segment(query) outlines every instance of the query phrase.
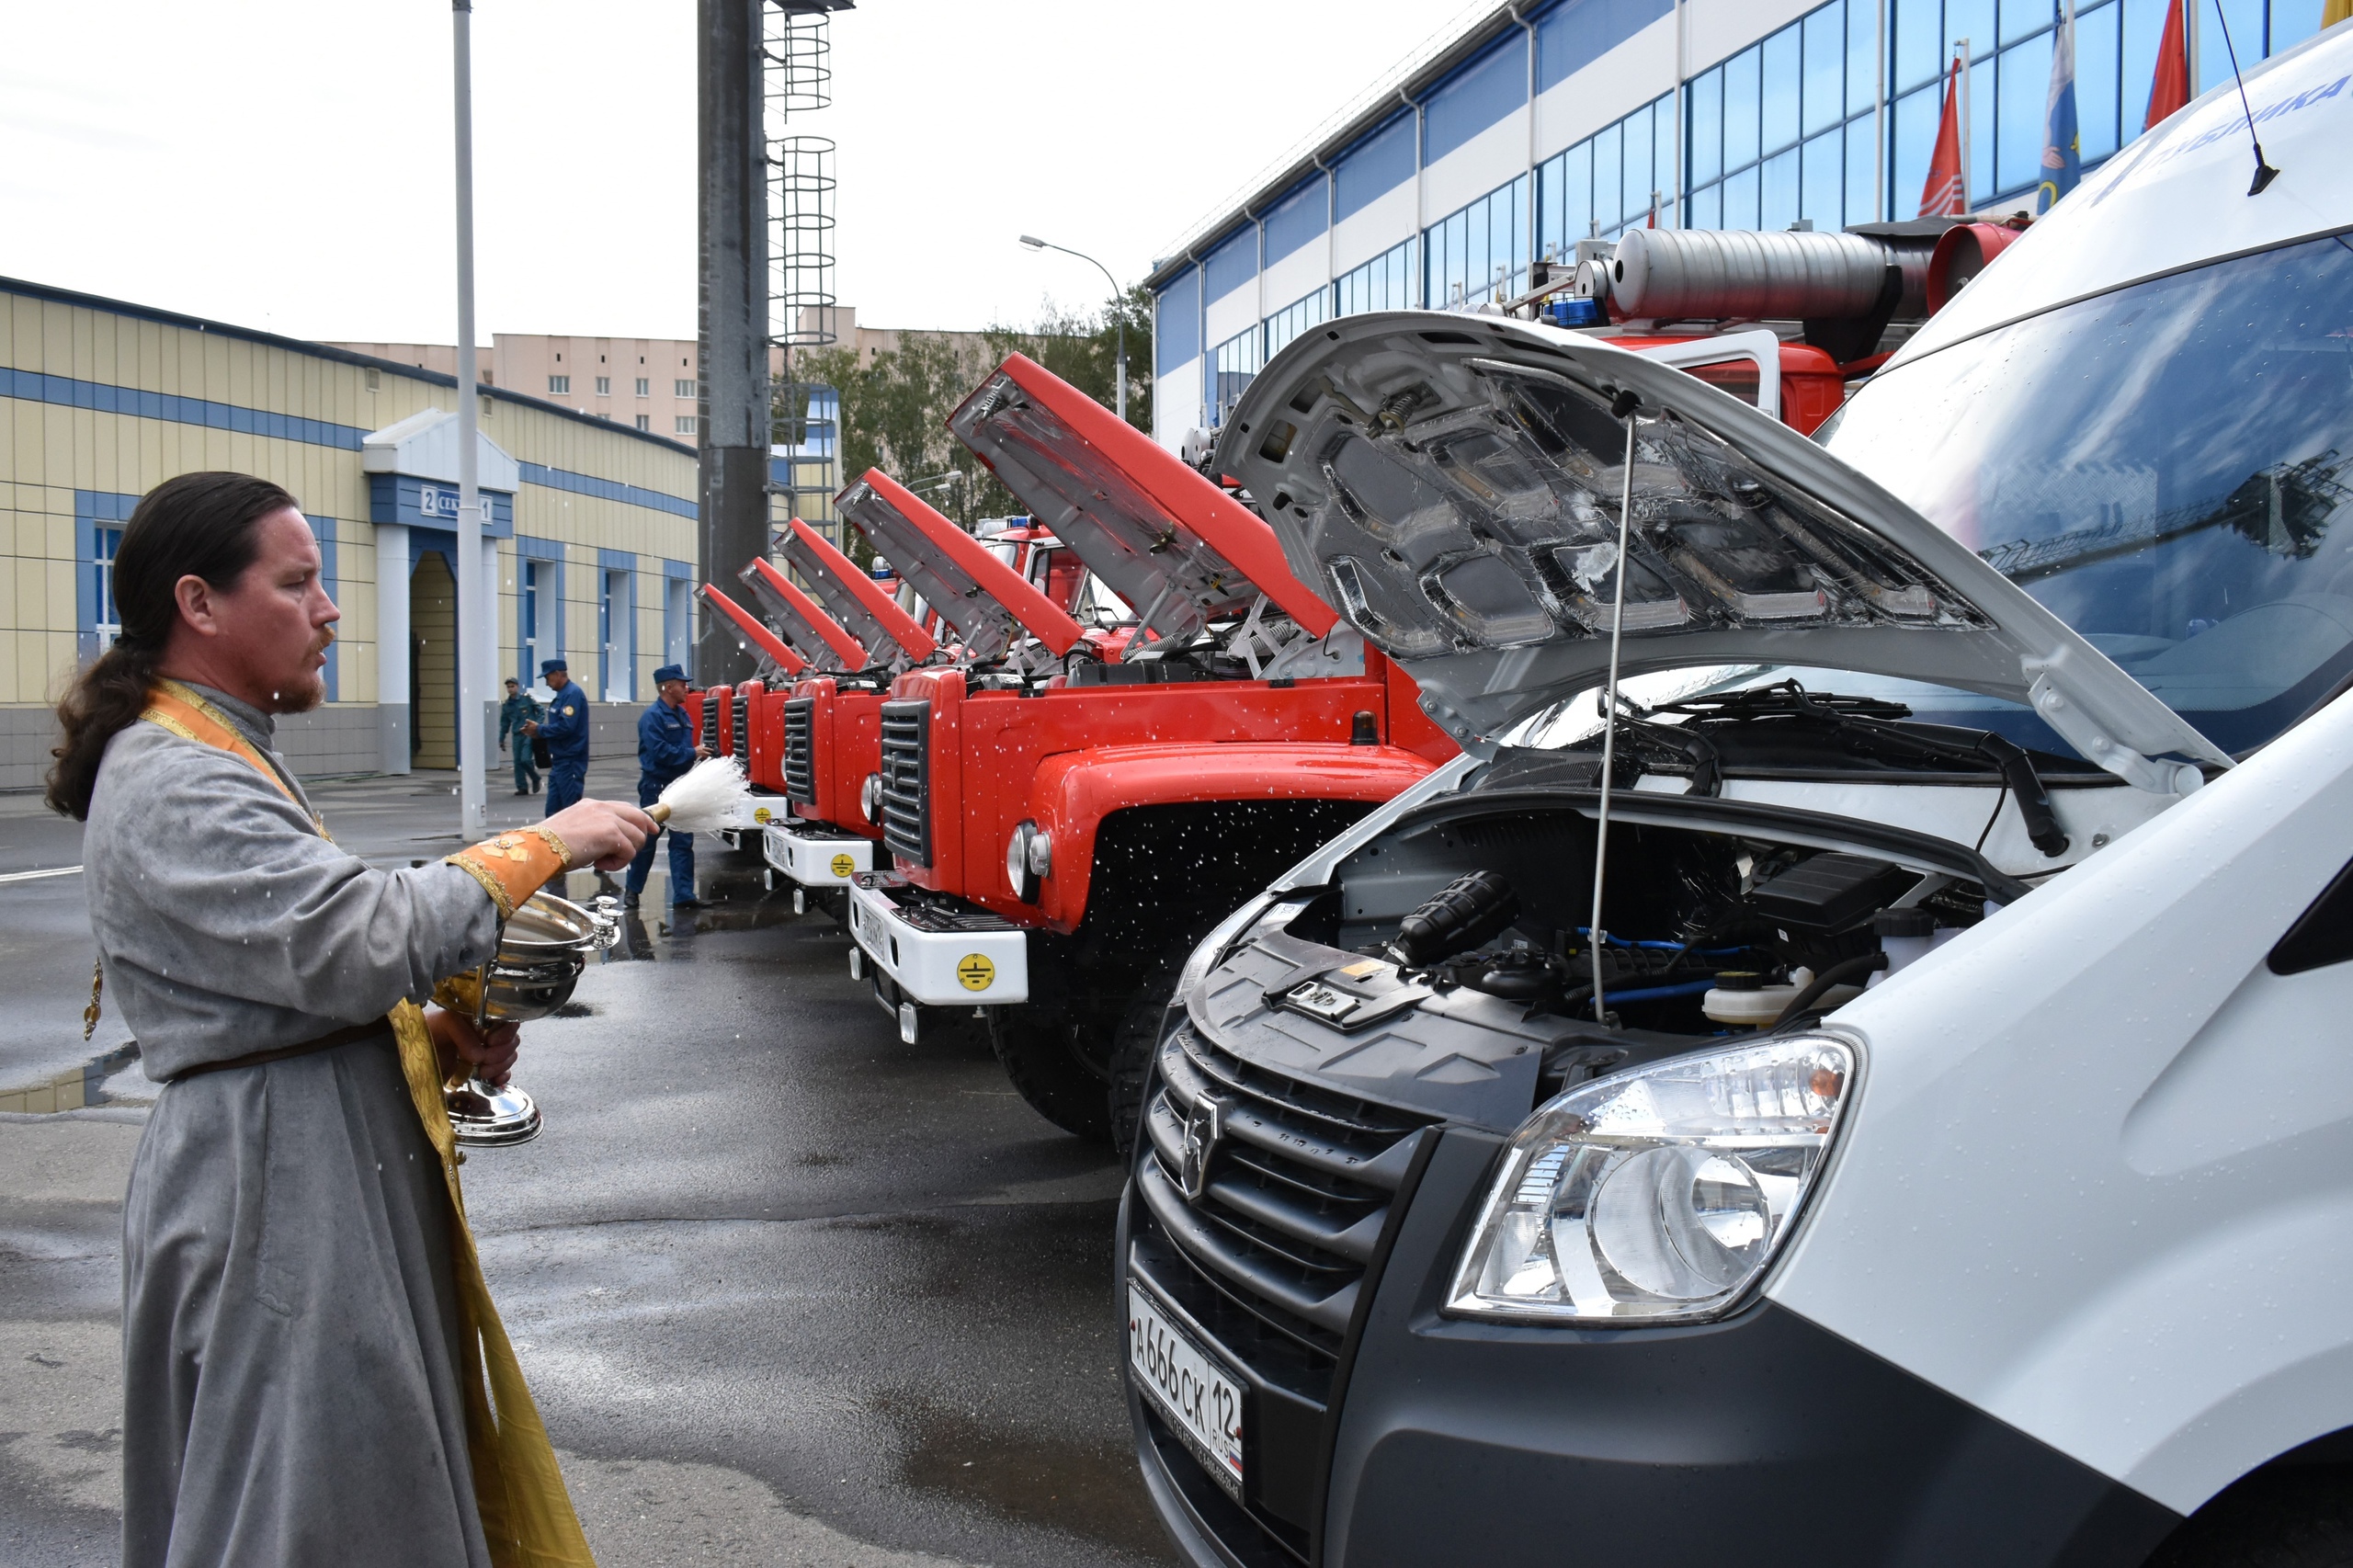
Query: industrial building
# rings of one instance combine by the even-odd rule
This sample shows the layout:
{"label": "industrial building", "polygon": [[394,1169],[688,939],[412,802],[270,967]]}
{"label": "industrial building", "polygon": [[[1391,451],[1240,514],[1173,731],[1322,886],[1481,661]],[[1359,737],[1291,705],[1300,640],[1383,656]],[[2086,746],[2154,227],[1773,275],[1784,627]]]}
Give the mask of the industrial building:
{"label": "industrial building", "polygon": [[[1916,213],[1938,127],[1945,73],[1957,52],[1966,57],[1964,165],[1972,210],[2007,212],[2032,205],[2062,0],[1514,0],[1399,68],[1236,201],[1202,222],[1146,279],[1156,297],[1154,436],[1173,447],[1193,427],[1215,427],[1262,364],[1301,331],[1338,315],[1392,308],[1469,309],[1526,289],[1532,264],[1634,225],[1830,229]],[[2075,8],[2075,85],[2083,165],[2091,168],[2141,134],[2169,0],[2080,0]],[[2198,0],[2185,8],[2194,94],[2230,79],[2223,25],[2244,64],[2291,46],[2319,29],[2324,0]]]}
{"label": "industrial building", "polygon": [[[326,669],[328,700],[313,712],[279,721],[285,753],[305,776],[456,766],[457,380],[414,364],[34,284],[0,278],[0,790],[38,787],[54,741],[51,705],[78,664],[98,653],[114,631],[108,568],[124,523],[141,494],[173,474],[201,469],[235,469],[275,480],[298,496],[321,543],[327,585],[344,613]],[[535,679],[539,659],[561,654],[600,708],[600,745],[620,747],[658,665],[689,657],[697,536],[697,455],[694,444],[499,386],[481,389],[479,457],[499,672]]]}

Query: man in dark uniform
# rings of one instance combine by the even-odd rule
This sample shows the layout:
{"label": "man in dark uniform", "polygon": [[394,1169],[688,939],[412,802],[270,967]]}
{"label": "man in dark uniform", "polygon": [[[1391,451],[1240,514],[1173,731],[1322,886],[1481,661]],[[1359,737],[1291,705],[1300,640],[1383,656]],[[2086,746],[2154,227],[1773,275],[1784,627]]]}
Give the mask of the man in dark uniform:
{"label": "man in dark uniform", "polygon": [[552,756],[546,785],[547,814],[551,816],[583,799],[589,745],[588,700],[580,687],[569,679],[566,661],[554,657],[541,662],[541,675],[554,693],[543,722],[526,722],[525,732],[547,740]]}
{"label": "man in dark uniform", "polygon": [[[711,753],[698,743],[683,706],[689,687],[682,667],[667,664],[654,672],[659,698],[642,716],[639,723],[640,793],[642,806],[654,804],[664,788]],[[692,835],[669,829],[671,903],[675,907],[697,907]],[[647,838],[630,865],[625,882],[626,905],[637,906],[653,865],[655,837]]]}
{"label": "man in dark uniform", "polygon": [[507,677],[505,682],[506,692],[500,712],[499,744],[511,746],[517,796],[537,794],[541,784],[525,724],[540,717],[540,706],[529,694],[522,691],[516,677]]}

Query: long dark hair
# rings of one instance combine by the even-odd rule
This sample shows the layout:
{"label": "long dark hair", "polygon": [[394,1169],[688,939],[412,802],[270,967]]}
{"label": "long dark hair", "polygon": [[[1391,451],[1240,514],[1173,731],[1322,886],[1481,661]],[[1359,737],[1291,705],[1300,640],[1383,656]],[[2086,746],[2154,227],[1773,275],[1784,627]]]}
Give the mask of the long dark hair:
{"label": "long dark hair", "polygon": [[276,483],[240,472],[201,472],[176,476],[145,494],[128,520],[112,563],[113,586],[120,631],[112,646],[81,672],[56,707],[63,738],[47,780],[46,801],[53,811],[85,821],[103,754],[112,736],[137,721],[146,707],[169,636],[177,619],[176,583],[190,574],[225,591],[258,557],[258,522],[275,511],[298,505],[293,496]]}

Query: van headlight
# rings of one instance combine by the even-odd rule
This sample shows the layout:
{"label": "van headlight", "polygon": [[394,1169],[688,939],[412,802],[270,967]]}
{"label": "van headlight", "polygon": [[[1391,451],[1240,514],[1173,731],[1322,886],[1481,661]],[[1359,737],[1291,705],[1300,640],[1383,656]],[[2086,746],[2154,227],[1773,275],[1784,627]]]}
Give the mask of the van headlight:
{"label": "van headlight", "polygon": [[1449,1291],[1449,1314],[1540,1323],[1623,1324],[1705,1319],[1729,1312],[1764,1272],[1790,1231],[1831,1143],[1853,1078],[1856,1047],[1836,1037],[1813,1034],[1678,1058],[1578,1085],[1545,1104],[1515,1134]]}

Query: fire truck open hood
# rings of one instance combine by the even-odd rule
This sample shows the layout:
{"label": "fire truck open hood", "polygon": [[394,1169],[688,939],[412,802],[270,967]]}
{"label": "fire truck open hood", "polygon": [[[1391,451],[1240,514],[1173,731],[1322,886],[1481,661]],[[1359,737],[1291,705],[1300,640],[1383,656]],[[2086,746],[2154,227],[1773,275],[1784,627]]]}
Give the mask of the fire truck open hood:
{"label": "fire truck open hood", "polygon": [[764,618],[779,637],[814,668],[834,672],[859,672],[868,666],[866,648],[769,562],[756,558],[737,576],[761,608]]}
{"label": "fire truck open hood", "polygon": [[1082,629],[1051,601],[951,521],[878,470],[870,470],[836,496],[836,511],[862,531],[879,552],[955,631],[971,658],[984,662],[1002,658],[1026,630],[1059,658],[1079,641]]}
{"label": "fire truck open hood", "polygon": [[1626,432],[1611,407],[1622,392],[1640,398],[1621,667],[1624,674],[1720,664],[1807,665],[1917,679],[2028,703],[2087,758],[2143,789],[2187,793],[2201,777],[2185,763],[2229,764],[2229,757],[2013,583],[1879,486],[1781,424],[1690,376],[1592,338],[1509,319],[1415,312],[1358,315],[1305,334],[1258,375],[1226,424],[1217,460],[1256,497],[1298,574],[1317,585],[1371,643],[1403,663],[1419,683],[1430,715],[1470,750],[1607,676]]}
{"label": "fire truck open hood", "polygon": [[796,517],[774,535],[778,551],[801,574],[828,611],[863,646],[869,658],[896,669],[931,655],[937,644],[873,580],[802,520]]}
{"label": "fire truck open hood", "polygon": [[1333,609],[1295,576],[1263,521],[1146,436],[1029,359],[1014,354],[959,406],[949,421],[951,431],[980,456],[1022,503],[1138,614],[1142,624],[1158,638],[1189,638],[1214,618],[1245,615],[1261,593],[1312,635],[1322,636],[1337,619]]}

